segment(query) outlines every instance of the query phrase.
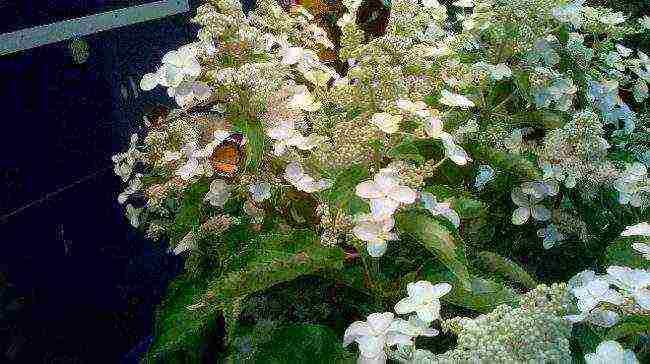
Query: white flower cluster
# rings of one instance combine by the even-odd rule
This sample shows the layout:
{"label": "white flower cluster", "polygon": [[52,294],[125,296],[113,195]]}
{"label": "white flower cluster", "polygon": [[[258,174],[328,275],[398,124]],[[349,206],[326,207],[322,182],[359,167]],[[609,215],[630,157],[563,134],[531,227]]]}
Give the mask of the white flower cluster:
{"label": "white flower cluster", "polygon": [[[619,314],[604,307],[612,307],[637,305],[644,311],[650,311],[650,271],[617,266],[611,266],[607,268],[607,275],[598,276],[592,271],[585,271],[578,274],[569,282],[569,288],[576,299],[579,312],[577,315],[571,315],[564,317],[571,322],[585,322],[604,327],[611,327],[619,321]],[[615,286],[619,290],[613,290],[610,286]]]}
{"label": "white flower cluster", "polygon": [[522,296],[520,306],[515,308],[503,304],[491,312],[474,318],[463,318],[459,317],[442,321],[442,328],[457,334],[457,348],[441,354],[435,354],[423,349],[408,352],[397,360],[403,363],[418,364],[442,363],[446,364],[461,363],[498,363],[571,362],[569,339],[571,332],[570,326],[559,317],[566,309],[566,285],[555,285],[550,287],[541,285]]}
{"label": "white flower cluster", "polygon": [[453,286],[447,283],[441,283],[434,285],[427,281],[419,281],[407,284],[408,297],[396,303],[395,312],[399,314],[408,314],[412,312],[416,313],[407,320],[396,318],[392,312],[376,313],[369,315],[366,321],[358,321],[351,324],[347,329],[344,336],[344,347],[356,341],[360,352],[358,363],[377,364],[385,364],[388,358],[387,350],[396,345],[400,347],[406,346],[414,347],[413,338],[420,336],[436,336],[438,331],[429,327],[432,322],[440,318],[440,298],[449,292]]}

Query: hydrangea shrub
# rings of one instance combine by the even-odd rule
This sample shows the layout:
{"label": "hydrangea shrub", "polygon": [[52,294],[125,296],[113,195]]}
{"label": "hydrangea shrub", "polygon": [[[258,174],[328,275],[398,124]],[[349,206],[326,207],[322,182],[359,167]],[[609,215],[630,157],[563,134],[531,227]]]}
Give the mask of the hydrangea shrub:
{"label": "hydrangea shrub", "polygon": [[[185,271],[171,287],[157,317],[156,337],[147,360],[169,362],[202,361],[202,350],[219,327],[226,328],[221,355],[232,361],[308,361],[377,363],[542,362],[638,362],[635,352],[646,359],[650,306],[649,242],[650,166],[650,118],[648,110],[649,52],[626,42],[633,37],[648,37],[650,17],[636,19],[608,8],[561,0],[461,0],[443,5],[435,0],[396,0],[383,4],[346,0],[341,4],[310,2],[287,4],[261,0],[247,13],[238,0],[210,0],[199,7],[193,21],[201,27],[195,41],[167,54],[140,81],[143,91],[162,87],[179,107],[156,106],[145,116],[143,129],[132,136],[128,149],[114,157],[115,172],[127,185],[118,198],[131,224],[151,239],[168,243],[170,253],[186,255]],[[319,298],[308,305],[310,293]]]}

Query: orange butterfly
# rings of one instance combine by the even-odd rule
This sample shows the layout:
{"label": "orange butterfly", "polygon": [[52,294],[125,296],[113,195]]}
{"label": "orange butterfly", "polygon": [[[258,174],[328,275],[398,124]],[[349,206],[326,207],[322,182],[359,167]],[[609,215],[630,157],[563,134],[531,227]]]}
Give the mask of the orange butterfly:
{"label": "orange butterfly", "polygon": [[242,134],[233,134],[216,148],[215,149],[209,159],[214,171],[220,176],[228,178],[233,178],[240,168],[240,164],[244,161],[242,150],[243,142],[244,139]]}

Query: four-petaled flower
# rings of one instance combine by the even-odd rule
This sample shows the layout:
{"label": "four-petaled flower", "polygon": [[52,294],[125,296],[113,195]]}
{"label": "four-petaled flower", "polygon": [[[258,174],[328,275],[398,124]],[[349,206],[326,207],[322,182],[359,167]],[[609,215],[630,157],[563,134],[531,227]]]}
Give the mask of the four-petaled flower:
{"label": "four-petaled flower", "polygon": [[391,169],[386,168],[379,171],[374,177],[373,181],[365,181],[356,186],[356,195],[362,198],[370,200],[371,213],[374,219],[380,221],[385,220],[391,217],[400,205],[413,203],[417,196],[416,192],[409,187],[400,185],[399,180],[395,172]]}
{"label": "four-petaled flower", "polygon": [[395,312],[399,314],[404,314],[412,312],[416,313],[418,318],[424,322],[429,323],[439,318],[441,305],[439,299],[443,296],[451,291],[452,287],[449,283],[441,283],[434,285],[427,281],[420,281],[413,283],[409,283],[407,286],[408,297],[401,300],[395,305]]}
{"label": "four-petaled flower", "polygon": [[397,235],[392,230],[394,226],[394,220],[392,217],[382,220],[375,220],[371,214],[361,214],[356,219],[356,223],[352,231],[357,238],[367,243],[367,250],[371,257],[379,257],[383,255],[387,248],[386,242],[397,240]]}
{"label": "four-petaled flower", "polygon": [[284,176],[286,180],[299,190],[309,193],[320,191],[328,188],[332,186],[332,181],[327,179],[317,180],[304,172],[302,166],[297,161],[293,161],[286,166]]}
{"label": "four-petaled flower", "polygon": [[229,198],[230,194],[231,187],[224,181],[220,179],[216,179],[211,182],[209,192],[205,195],[204,201],[208,201],[212,206],[219,207],[223,207],[225,203]]}
{"label": "four-petaled flower", "polygon": [[607,270],[609,283],[613,284],[631,296],[642,309],[646,310],[650,310],[650,272],[640,269],[633,269],[628,267],[614,266],[610,266]]}
{"label": "four-petaled flower", "polygon": [[547,208],[538,203],[542,201],[544,194],[537,193],[533,190],[519,188],[515,188],[511,194],[512,201],[519,206],[513,213],[512,218],[512,223],[516,225],[521,225],[527,222],[531,216],[538,221],[546,221],[550,219],[551,213]]}
{"label": "four-petaled flower", "polygon": [[439,203],[434,195],[430,193],[426,192],[422,192],[420,196],[425,208],[434,216],[442,215],[444,217],[448,220],[457,228],[460,226],[460,218],[458,214],[451,208],[451,204],[448,202],[443,203]]}
{"label": "four-petaled flower", "polygon": [[174,88],[179,87],[183,81],[193,81],[201,74],[201,66],[194,53],[191,47],[185,46],[165,54],[162,60],[162,65],[156,73],[150,73],[145,75],[140,84],[141,88],[146,91],[152,90],[158,85]]}
{"label": "four-petaled flower", "polygon": [[392,115],[383,111],[382,113],[375,113],[372,117],[370,122],[384,132],[390,134],[397,132],[399,129],[399,124],[402,118],[401,115]]}
{"label": "four-petaled flower", "polygon": [[251,194],[254,201],[257,202],[261,202],[271,197],[271,186],[268,182],[260,181],[262,182],[257,182],[248,186],[248,189]]}
{"label": "four-petaled flower", "polygon": [[353,342],[357,342],[360,352],[359,363],[372,363],[381,364],[386,363],[386,358],[385,347],[400,344],[410,344],[411,338],[407,335],[402,334],[395,330],[391,329],[394,319],[394,314],[390,312],[384,313],[374,313],[369,315],[366,321],[357,321],[351,324],[345,331],[343,345],[347,346]]}
{"label": "four-petaled flower", "polygon": [[595,353],[589,353],[585,354],[585,360],[586,364],[638,364],[639,362],[634,353],[630,350],[625,350],[617,341],[603,341],[597,347]]}

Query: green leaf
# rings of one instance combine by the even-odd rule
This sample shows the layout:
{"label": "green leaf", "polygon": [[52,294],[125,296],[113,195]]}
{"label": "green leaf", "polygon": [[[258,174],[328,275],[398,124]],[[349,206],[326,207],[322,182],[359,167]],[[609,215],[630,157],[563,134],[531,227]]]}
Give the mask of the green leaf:
{"label": "green leaf", "polygon": [[265,144],[265,137],[260,123],[250,121],[245,123],[244,124],[244,132],[247,138],[246,149],[246,153],[247,157],[246,162],[246,168],[250,171],[257,171],[260,165],[263,156]]}
{"label": "green leaf", "polygon": [[203,199],[209,190],[209,182],[207,179],[203,179],[198,182],[190,186],[185,194],[181,204],[181,206],[175,217],[170,230],[170,244],[173,245],[177,244],[187,233],[199,227],[201,223]]}
{"label": "green leaf", "polygon": [[501,274],[508,278],[510,280],[518,283],[527,288],[533,289],[537,286],[536,280],[525,270],[519,265],[511,260],[491,252],[484,251],[478,254],[478,260],[483,267],[489,271]]}
{"label": "green leaf", "polygon": [[[155,340],[149,350],[147,362],[155,363],[160,362],[172,363],[177,362],[200,362],[201,349],[209,332],[215,330],[217,315],[206,316],[204,321],[195,321],[192,317],[188,317],[189,312],[187,307],[195,303],[197,292],[204,292],[208,282],[202,279],[192,280],[190,274],[183,274],[175,279],[170,285],[163,301],[157,310],[154,331]],[[185,329],[193,328],[189,331]]]}
{"label": "green leaf", "polygon": [[540,180],[542,176],[540,171],[534,163],[522,156],[498,150],[489,146],[475,146],[470,153],[477,158],[476,159],[488,161],[491,166],[505,170],[514,175],[517,175],[529,180]]}
{"label": "green leaf", "polygon": [[626,318],[618,323],[613,327],[609,329],[606,335],[607,340],[618,340],[622,338],[634,335],[641,334],[648,335],[650,332],[650,317],[644,316],[631,316]]}
{"label": "green leaf", "polygon": [[486,205],[482,202],[471,198],[463,197],[456,197],[451,200],[451,205],[454,210],[458,213],[461,219],[473,219],[478,218],[484,215],[487,209]]}
{"label": "green leaf", "polygon": [[362,212],[366,212],[369,208],[367,203],[360,199],[355,193],[356,186],[361,182],[370,179],[367,168],[359,165],[354,165],[338,173],[333,186],[329,190],[327,197],[331,205],[343,210],[352,215]]}
{"label": "green leaf", "polygon": [[490,280],[478,277],[471,277],[469,287],[463,287],[455,278],[452,274],[443,272],[444,273],[424,273],[425,279],[433,283],[446,282],[452,284],[452,291],[440,299],[451,304],[483,313],[487,313],[493,310],[498,306],[503,304],[514,305],[518,304],[518,295],[514,291],[503,285]]}
{"label": "green leaf", "polygon": [[425,212],[412,210],[399,213],[396,217],[396,224],[400,232],[405,235],[409,236],[422,245],[433,254],[448,268],[449,268],[459,282],[468,289],[470,289],[470,277],[467,268],[467,260],[464,254],[464,249],[463,244],[460,238],[454,236],[451,230]]}
{"label": "green leaf", "polygon": [[[205,335],[214,319],[224,307],[236,297],[245,297],[253,293],[262,291],[277,284],[290,281],[301,276],[314,273],[323,268],[341,268],[344,260],[344,252],[340,249],[321,246],[315,234],[303,230],[295,234],[273,234],[268,237],[261,237],[256,240],[260,252],[258,257],[248,264],[240,271],[233,272],[212,279],[207,285],[195,286],[184,291],[182,299],[171,300],[174,304],[172,309],[168,309],[164,305],[159,320],[155,344],[149,354],[154,358],[162,358],[186,352],[188,343],[198,342]],[[280,246],[288,246],[288,252],[274,250]],[[200,304],[194,311],[185,307],[195,304]],[[293,248],[297,253],[290,253]]]}
{"label": "green leaf", "polygon": [[345,350],[341,343],[341,338],[337,337],[331,329],[323,325],[307,324],[290,324],[279,328],[270,333],[269,339],[256,350],[253,358],[249,358],[251,363],[356,363],[355,355]]}
{"label": "green leaf", "polygon": [[605,259],[608,265],[612,265],[625,266],[640,269],[650,269],[650,261],[646,260],[642,255],[635,251],[632,247],[633,242],[639,239],[618,239],[609,246],[607,247]]}
{"label": "green leaf", "polygon": [[421,155],[419,149],[412,140],[405,140],[405,141],[389,150],[388,152],[388,156],[394,159],[412,161],[422,165],[426,161],[424,156]]}

